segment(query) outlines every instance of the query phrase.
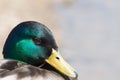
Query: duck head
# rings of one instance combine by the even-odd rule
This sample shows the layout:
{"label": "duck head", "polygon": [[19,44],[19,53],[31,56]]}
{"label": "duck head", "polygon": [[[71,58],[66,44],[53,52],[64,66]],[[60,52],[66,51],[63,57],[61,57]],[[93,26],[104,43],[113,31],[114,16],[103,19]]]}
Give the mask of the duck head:
{"label": "duck head", "polygon": [[3,55],[5,59],[12,59],[25,63],[30,64],[35,66],[39,66],[45,63],[49,64],[51,66],[56,69],[60,73],[72,78],[76,78],[77,76],[76,71],[66,62],[65,61],[59,53],[58,51],[58,47],[53,36],[51,31],[44,25],[40,23],[33,21],[28,21],[19,24],[12,30],[7,39],[4,46],[3,51]]}

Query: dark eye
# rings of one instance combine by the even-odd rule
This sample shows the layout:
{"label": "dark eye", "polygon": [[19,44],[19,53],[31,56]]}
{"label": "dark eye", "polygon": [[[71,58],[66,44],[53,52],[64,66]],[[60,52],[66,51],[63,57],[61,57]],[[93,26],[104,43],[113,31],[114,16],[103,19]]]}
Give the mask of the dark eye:
{"label": "dark eye", "polygon": [[40,45],[45,45],[46,44],[46,40],[43,38],[35,38],[31,39],[33,40],[35,44]]}
{"label": "dark eye", "polygon": [[33,40],[35,44],[40,45],[41,43],[41,39],[37,38],[33,38],[32,40]]}

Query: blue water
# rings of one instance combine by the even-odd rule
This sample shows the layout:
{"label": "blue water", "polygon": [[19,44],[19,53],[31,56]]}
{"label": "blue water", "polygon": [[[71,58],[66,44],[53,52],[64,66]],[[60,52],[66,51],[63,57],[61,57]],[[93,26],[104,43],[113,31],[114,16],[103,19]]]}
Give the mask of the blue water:
{"label": "blue water", "polygon": [[63,42],[62,41],[61,49],[61,53],[66,56],[65,57],[69,63],[71,63],[78,72],[79,74],[79,80],[120,80],[120,34],[120,4],[119,6],[120,1],[118,0],[76,0],[69,4],[70,5],[63,4],[59,4],[61,3],[56,4],[54,9],[55,9],[60,18],[60,30]]}

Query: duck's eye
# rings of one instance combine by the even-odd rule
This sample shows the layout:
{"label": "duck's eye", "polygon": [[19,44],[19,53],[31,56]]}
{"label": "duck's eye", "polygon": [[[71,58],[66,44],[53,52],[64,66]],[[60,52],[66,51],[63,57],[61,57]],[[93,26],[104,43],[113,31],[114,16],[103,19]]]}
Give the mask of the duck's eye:
{"label": "duck's eye", "polygon": [[45,45],[47,41],[45,40],[47,39],[41,38],[34,38],[31,40],[33,40],[35,44],[40,45]]}
{"label": "duck's eye", "polygon": [[37,38],[33,38],[32,40],[33,40],[35,44],[40,45],[41,43],[41,39]]}

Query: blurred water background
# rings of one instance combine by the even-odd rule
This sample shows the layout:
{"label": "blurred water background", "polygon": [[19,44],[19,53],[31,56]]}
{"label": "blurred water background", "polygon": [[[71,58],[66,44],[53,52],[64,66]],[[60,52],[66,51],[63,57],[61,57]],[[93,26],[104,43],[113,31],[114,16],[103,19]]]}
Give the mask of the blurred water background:
{"label": "blurred water background", "polygon": [[120,27],[120,9],[119,0],[33,0],[0,0],[0,40],[1,38],[0,45],[0,49],[2,54],[2,48],[6,38],[9,33],[14,26],[23,21],[29,20],[33,20],[38,21],[44,24],[50,28],[53,32],[58,44],[60,48],[61,53],[64,57],[78,72],[79,76],[79,80],[120,80]]}

